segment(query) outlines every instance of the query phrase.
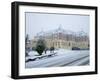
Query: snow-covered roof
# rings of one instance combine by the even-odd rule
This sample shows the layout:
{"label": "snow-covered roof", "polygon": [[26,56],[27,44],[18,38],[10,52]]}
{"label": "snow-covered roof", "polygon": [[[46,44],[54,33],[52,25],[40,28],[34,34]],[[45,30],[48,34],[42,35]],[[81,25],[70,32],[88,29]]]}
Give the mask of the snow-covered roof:
{"label": "snow-covered roof", "polygon": [[38,33],[37,32],[37,36],[44,36],[46,34],[44,33],[46,32],[42,31]]}
{"label": "snow-covered roof", "polygon": [[80,31],[76,33],[76,36],[88,36],[87,33],[84,32],[84,31]]}
{"label": "snow-covered roof", "polygon": [[69,35],[82,36],[87,36],[87,33],[83,32],[85,31],[74,32],[70,30],[64,30],[61,26],[57,28],[58,29],[47,31],[42,31],[38,33],[37,32],[37,36],[50,36],[54,34],[59,34],[60,33],[64,34]]}

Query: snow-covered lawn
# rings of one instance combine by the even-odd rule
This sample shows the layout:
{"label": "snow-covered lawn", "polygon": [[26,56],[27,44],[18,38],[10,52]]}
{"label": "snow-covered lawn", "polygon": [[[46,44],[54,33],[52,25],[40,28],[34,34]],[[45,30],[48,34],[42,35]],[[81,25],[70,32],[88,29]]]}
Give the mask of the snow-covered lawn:
{"label": "snow-covered lawn", "polygon": [[[63,66],[67,66],[67,64],[69,64],[70,65],[75,65],[76,64],[77,65],[82,63],[79,63],[82,62],[85,61],[84,62],[89,60],[89,50],[72,50],[58,49],[60,50],[55,50],[54,53],[50,53],[50,51],[47,51],[46,55],[44,52],[42,56],[38,56],[38,53],[34,51],[32,51],[30,52],[28,57],[25,58],[26,62],[28,59],[34,59],[35,58],[42,57],[44,58],[33,60],[35,61],[29,61],[25,63],[25,67],[28,68],[43,67],[56,67]],[[83,59],[83,58],[85,59],[80,61],[80,62],[74,63],[71,62],[77,61],[79,59]],[[53,54],[55,53],[56,54],[50,57],[47,56]],[[71,63],[73,63],[71,64],[68,63]]]}
{"label": "snow-covered lawn", "polygon": [[[57,52],[58,51],[54,51],[54,53],[51,53],[49,52],[51,51],[47,51],[45,55],[45,52],[42,53],[42,55],[39,55],[36,51],[32,51],[27,54],[30,55],[25,58],[25,62],[26,61],[29,59],[33,59],[38,58],[44,57],[42,59],[49,58],[46,56],[52,55],[53,57],[53,54],[55,55]],[[38,59],[37,59],[37,60],[38,60]],[[39,59],[39,60],[40,60],[40,59]]]}

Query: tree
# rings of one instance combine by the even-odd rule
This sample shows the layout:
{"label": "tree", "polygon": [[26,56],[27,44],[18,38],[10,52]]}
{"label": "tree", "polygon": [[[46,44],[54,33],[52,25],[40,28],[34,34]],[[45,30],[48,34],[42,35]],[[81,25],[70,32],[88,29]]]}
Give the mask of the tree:
{"label": "tree", "polygon": [[55,48],[53,47],[51,47],[50,50],[51,53],[54,53]]}
{"label": "tree", "polygon": [[28,52],[29,48],[27,47],[29,39],[29,35],[27,34],[25,38],[25,56],[28,56]]}
{"label": "tree", "polygon": [[27,34],[25,38],[25,42],[27,43],[29,39],[29,35]]}
{"label": "tree", "polygon": [[36,50],[40,56],[41,54],[42,56],[42,54],[46,47],[45,42],[45,40],[41,39],[40,38],[37,42],[36,46]]}

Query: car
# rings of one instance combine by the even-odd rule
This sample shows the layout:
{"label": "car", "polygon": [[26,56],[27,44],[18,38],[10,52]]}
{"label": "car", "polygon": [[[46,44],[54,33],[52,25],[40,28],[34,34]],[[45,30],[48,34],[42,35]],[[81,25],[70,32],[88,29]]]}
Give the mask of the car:
{"label": "car", "polygon": [[72,50],[80,50],[80,48],[76,47],[72,47]]}

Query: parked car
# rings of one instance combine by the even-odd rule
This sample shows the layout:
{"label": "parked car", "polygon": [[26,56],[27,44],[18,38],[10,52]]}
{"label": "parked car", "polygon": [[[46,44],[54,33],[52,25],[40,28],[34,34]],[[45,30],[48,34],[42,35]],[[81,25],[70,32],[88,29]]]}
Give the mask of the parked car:
{"label": "parked car", "polygon": [[72,47],[72,50],[80,50],[80,48],[76,47]]}

